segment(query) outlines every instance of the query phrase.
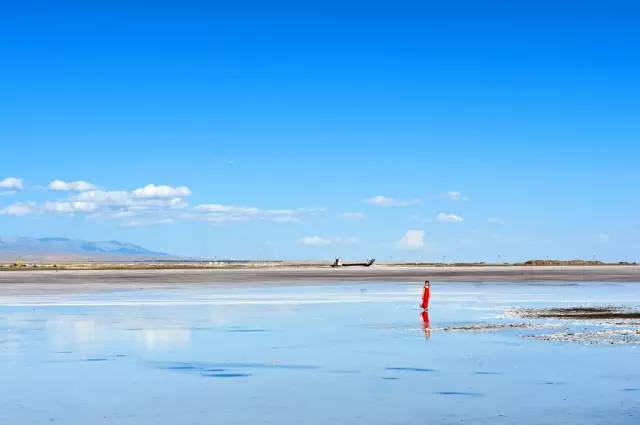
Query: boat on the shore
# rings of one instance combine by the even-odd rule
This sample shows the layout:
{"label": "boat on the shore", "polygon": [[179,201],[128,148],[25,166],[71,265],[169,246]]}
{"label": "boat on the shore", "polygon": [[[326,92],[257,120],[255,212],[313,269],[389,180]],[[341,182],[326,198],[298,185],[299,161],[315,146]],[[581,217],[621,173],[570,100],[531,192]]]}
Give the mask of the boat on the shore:
{"label": "boat on the shore", "polygon": [[334,262],[331,265],[331,267],[346,267],[355,266],[370,267],[375,262],[375,258],[368,259],[366,262],[358,263],[342,263],[341,259],[340,258],[336,258]]}

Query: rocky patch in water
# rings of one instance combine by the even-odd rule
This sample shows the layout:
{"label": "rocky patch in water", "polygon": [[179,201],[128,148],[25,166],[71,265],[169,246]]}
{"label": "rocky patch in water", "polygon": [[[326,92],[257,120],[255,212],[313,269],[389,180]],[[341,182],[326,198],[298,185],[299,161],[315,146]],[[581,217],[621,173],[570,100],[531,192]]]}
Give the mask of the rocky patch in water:
{"label": "rocky patch in water", "polygon": [[522,336],[526,338],[554,342],[569,342],[585,344],[605,344],[610,345],[623,344],[640,345],[640,319],[640,311],[629,308],[617,306],[573,306],[571,307],[555,307],[538,309],[526,308],[516,308],[506,311],[506,318],[513,318],[526,319],[526,321],[501,323],[478,323],[454,325],[430,329],[434,331],[455,332],[494,332],[513,329],[536,329],[536,333]]}
{"label": "rocky patch in water", "polygon": [[444,327],[439,330],[447,332],[489,332],[508,329],[518,329],[529,328],[533,327],[533,324],[527,323],[477,323],[473,324],[469,324],[449,326]]}
{"label": "rocky patch in water", "polygon": [[539,318],[562,319],[597,320],[614,319],[640,319],[640,311],[627,309],[620,307],[610,306],[596,307],[566,307],[556,308],[534,309],[514,309],[512,313],[523,318]]}
{"label": "rocky patch in water", "polygon": [[576,306],[574,307],[558,307],[539,309],[514,309],[509,313],[523,318],[552,320],[554,323],[565,322],[564,329],[560,332],[527,335],[526,338],[555,342],[571,342],[591,345],[596,344],[603,344],[612,345],[625,344],[640,345],[640,322],[634,319],[640,319],[640,311],[626,307],[616,306]]}
{"label": "rocky patch in water", "polygon": [[640,329],[609,329],[598,331],[586,331],[564,332],[535,335],[528,335],[524,338],[555,342],[571,342],[592,345],[600,344],[613,345],[629,344],[640,345]]}

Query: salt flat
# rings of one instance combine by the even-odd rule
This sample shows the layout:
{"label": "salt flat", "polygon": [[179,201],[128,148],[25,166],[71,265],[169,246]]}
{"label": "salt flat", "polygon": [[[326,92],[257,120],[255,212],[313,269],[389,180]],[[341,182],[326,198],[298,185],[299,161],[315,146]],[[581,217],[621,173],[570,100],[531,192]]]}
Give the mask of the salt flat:
{"label": "salt flat", "polygon": [[[101,282],[98,291],[67,292],[64,285],[81,285],[79,276],[53,291],[4,294],[0,300],[0,423],[37,425],[50,423],[140,425],[235,423],[240,424],[390,424],[457,423],[502,424],[634,424],[640,412],[640,375],[637,366],[639,352],[637,344],[581,344],[552,337],[559,333],[597,332],[621,327],[613,322],[576,323],[544,318],[523,319],[508,314],[516,309],[608,305],[636,308],[640,305],[640,289],[636,283],[591,281],[481,282],[433,281],[431,309],[426,317],[419,309],[421,283],[398,281],[291,281],[274,286],[248,282],[236,287],[232,281],[208,285],[163,282],[157,288],[150,281],[137,288],[114,280],[116,290],[104,290],[112,281]],[[550,335],[547,339],[530,338],[534,335]]]}
{"label": "salt flat", "polygon": [[49,293],[72,293],[124,289],[185,287],[192,286],[233,286],[326,285],[358,281],[381,282],[419,282],[426,279],[438,282],[456,281],[479,282],[564,281],[597,281],[640,282],[640,266],[494,266],[472,267],[420,267],[379,265],[370,268],[274,267],[230,269],[172,269],[150,270],[82,270],[38,271],[30,270],[0,271],[0,296]]}

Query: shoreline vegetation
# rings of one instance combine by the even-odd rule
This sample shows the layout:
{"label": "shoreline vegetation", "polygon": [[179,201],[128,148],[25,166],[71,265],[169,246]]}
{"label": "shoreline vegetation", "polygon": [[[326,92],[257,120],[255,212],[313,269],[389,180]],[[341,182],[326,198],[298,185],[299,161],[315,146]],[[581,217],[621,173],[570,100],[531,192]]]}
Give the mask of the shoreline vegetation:
{"label": "shoreline vegetation", "polygon": [[[331,268],[331,261],[282,261],[238,260],[204,261],[148,260],[94,260],[26,261],[18,260],[17,261],[5,262],[0,261],[0,271],[54,270],[178,270],[237,269],[304,268]],[[519,267],[543,267],[558,266],[562,267],[635,266],[639,263],[625,261],[609,263],[595,260],[548,260],[529,260],[524,262],[512,263],[458,262],[454,263],[434,262],[382,262],[376,263],[376,268],[414,268],[418,267],[431,268],[481,268],[496,267],[500,268]]]}

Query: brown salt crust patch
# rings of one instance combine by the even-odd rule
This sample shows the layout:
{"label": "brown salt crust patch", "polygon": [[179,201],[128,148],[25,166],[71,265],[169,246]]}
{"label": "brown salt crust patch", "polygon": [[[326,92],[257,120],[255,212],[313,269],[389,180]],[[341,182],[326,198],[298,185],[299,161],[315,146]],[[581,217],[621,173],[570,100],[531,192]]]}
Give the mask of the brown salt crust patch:
{"label": "brown salt crust patch", "polygon": [[[512,329],[538,329],[561,328],[566,327],[562,324],[544,322],[546,323],[521,322],[516,323],[474,323],[431,328],[430,331],[455,332],[494,332]],[[419,330],[423,330],[421,327]]]}
{"label": "brown salt crust patch", "polygon": [[531,335],[524,336],[526,338],[554,342],[571,342],[589,345],[603,344],[606,345],[636,345],[640,344],[640,329],[617,329],[615,330],[608,330],[593,332],[564,332],[551,334]]}
{"label": "brown salt crust patch", "polygon": [[476,324],[471,324],[455,326],[449,326],[438,329],[431,329],[434,330],[441,330],[447,332],[489,332],[507,329],[516,329],[533,328],[537,327],[530,323],[503,323],[499,324],[491,323],[480,323]]}
{"label": "brown salt crust patch", "polygon": [[579,306],[575,307],[571,307],[535,309],[512,309],[507,311],[507,314],[515,315],[524,318],[570,319],[577,320],[605,320],[616,319],[620,320],[631,319],[640,319],[640,311],[627,309],[615,306],[598,306],[588,307]]}

